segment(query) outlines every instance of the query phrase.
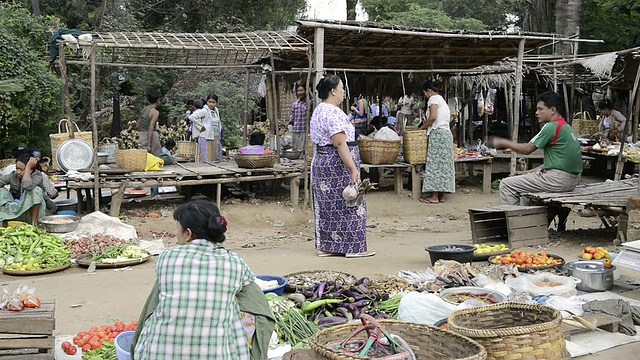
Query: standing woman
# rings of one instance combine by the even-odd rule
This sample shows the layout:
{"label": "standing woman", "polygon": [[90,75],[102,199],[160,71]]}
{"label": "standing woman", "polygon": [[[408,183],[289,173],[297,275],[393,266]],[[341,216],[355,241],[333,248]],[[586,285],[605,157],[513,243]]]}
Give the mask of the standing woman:
{"label": "standing woman", "polygon": [[366,257],[375,255],[375,252],[368,252],[366,238],[366,202],[354,207],[348,207],[342,193],[347,186],[360,183],[360,156],[356,141],[354,127],[348,120],[347,116],[339,107],[345,96],[343,84],[337,75],[324,75],[316,87],[319,98],[323,100],[314,110],[310,123],[310,136],[316,147],[311,166],[311,181],[314,203],[315,233],[315,244],[318,256],[322,257],[336,255],[343,255],[347,257]]}
{"label": "standing woman", "polygon": [[199,160],[204,162],[209,161],[209,145],[206,138],[207,132],[211,127],[212,120],[211,117],[211,112],[204,100],[198,99],[194,103],[196,109],[189,117],[189,119],[192,123],[192,132],[193,138],[197,138],[200,156]]}
{"label": "standing woman", "polygon": [[221,142],[222,126],[219,113],[218,102],[218,96],[215,94],[210,94],[207,98],[207,105],[210,109],[211,121],[211,131],[206,133],[206,137],[208,144],[209,154],[209,158],[211,161],[222,160],[222,149]]}
{"label": "standing woman", "polygon": [[161,153],[162,146],[161,146],[158,127],[159,112],[157,108],[160,104],[159,100],[161,96],[158,90],[150,90],[147,95],[149,104],[141,111],[137,124],[137,129],[139,133],[139,138],[138,142],[140,147],[145,149],[150,153],[157,156]]}
{"label": "standing woman", "polygon": [[423,85],[423,92],[428,101],[427,119],[420,127],[421,130],[427,129],[428,137],[428,152],[423,181],[422,192],[432,192],[431,197],[420,199],[421,202],[434,204],[445,202],[445,193],[455,193],[455,172],[453,142],[453,138],[450,129],[450,108],[444,99],[440,94],[439,86],[430,81],[426,81]]}
{"label": "standing woman", "polygon": [[353,111],[354,115],[353,124],[355,127],[356,138],[359,135],[366,135],[368,126],[368,117],[366,112],[367,106],[366,101],[362,98],[360,98],[357,103],[351,106],[351,110]]}

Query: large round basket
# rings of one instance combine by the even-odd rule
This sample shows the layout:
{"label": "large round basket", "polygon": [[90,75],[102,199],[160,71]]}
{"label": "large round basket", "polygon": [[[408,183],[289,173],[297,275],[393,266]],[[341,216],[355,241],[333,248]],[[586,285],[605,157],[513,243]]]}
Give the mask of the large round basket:
{"label": "large round basket", "polygon": [[401,141],[377,140],[362,139],[358,141],[358,145],[362,163],[374,165],[389,164],[393,164],[395,163],[401,147]]}
{"label": "large round basket", "polygon": [[[417,359],[424,360],[460,359],[471,360],[480,360],[488,358],[484,348],[476,342],[466,337],[431,326],[393,320],[383,320],[379,323],[384,326],[389,333],[399,336],[410,346]],[[309,339],[309,343],[312,349],[318,354],[332,360],[356,360],[371,359],[368,357],[360,357],[342,353],[332,348],[329,344],[342,341],[355,330],[361,327],[361,324],[345,324],[328,328],[319,332]]]}
{"label": "large round basket", "polygon": [[115,159],[116,163],[119,168],[128,170],[137,171],[144,171],[145,169],[147,158],[147,150],[143,149],[130,149],[126,150],[115,150]]}
{"label": "large round basket", "polygon": [[[483,307],[463,310],[455,312],[449,316],[448,323],[451,330],[461,335],[471,338],[485,347],[489,359],[502,360],[523,359],[538,360],[554,360],[567,359],[567,353],[565,339],[561,326],[562,318],[560,312],[548,306],[515,303],[503,303]],[[513,356],[518,353],[518,357]]]}
{"label": "large round basket", "polygon": [[406,130],[403,136],[403,156],[406,163],[413,165],[426,163],[427,155],[427,139],[428,139],[426,130]]}
{"label": "large round basket", "polygon": [[195,157],[196,151],[196,147],[198,146],[197,142],[187,141],[177,141],[176,144],[176,154],[177,156],[190,159]]}
{"label": "large round basket", "polygon": [[278,160],[278,154],[270,154],[268,155],[236,155],[234,158],[235,161],[240,168],[249,168],[249,169],[273,167]]}

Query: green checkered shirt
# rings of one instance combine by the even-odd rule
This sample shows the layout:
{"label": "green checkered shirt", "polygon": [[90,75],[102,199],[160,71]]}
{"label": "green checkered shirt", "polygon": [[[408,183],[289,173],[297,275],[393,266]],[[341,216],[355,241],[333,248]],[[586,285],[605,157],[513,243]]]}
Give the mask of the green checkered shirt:
{"label": "green checkered shirt", "polygon": [[241,360],[250,358],[249,346],[242,325],[236,294],[245,286],[253,282],[254,277],[248,265],[235,253],[220,247],[206,240],[193,240],[190,244],[180,246],[164,251],[157,260],[156,269],[160,290],[159,305],[145,324],[135,349],[135,360],[154,359],[196,359]]}

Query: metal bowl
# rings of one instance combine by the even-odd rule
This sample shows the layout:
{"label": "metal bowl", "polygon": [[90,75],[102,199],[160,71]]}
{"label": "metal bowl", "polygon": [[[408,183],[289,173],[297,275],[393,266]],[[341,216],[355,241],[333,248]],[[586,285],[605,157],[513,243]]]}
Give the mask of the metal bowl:
{"label": "metal bowl", "polygon": [[50,215],[38,219],[39,224],[43,226],[47,232],[54,233],[65,233],[73,231],[78,227],[79,223],[80,217],[69,215]]}
{"label": "metal bowl", "polygon": [[108,160],[109,154],[110,153],[102,152],[98,152],[97,154],[98,164],[106,164]]}
{"label": "metal bowl", "polygon": [[292,149],[281,150],[281,157],[284,157],[293,160],[297,159],[301,156],[301,152],[300,150]]}

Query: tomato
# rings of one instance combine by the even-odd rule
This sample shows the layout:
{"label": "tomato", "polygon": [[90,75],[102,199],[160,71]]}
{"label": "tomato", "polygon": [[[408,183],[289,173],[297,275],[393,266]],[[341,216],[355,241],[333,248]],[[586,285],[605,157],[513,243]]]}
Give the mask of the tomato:
{"label": "tomato", "polygon": [[75,355],[77,352],[77,348],[75,346],[71,346],[67,351],[64,351],[69,355]]}
{"label": "tomato", "polygon": [[89,333],[92,334],[96,333],[98,331],[98,327],[93,326],[90,330]]}
{"label": "tomato", "polygon": [[77,346],[81,348],[88,343],[87,342],[87,341],[81,338],[76,344]]}
{"label": "tomato", "polygon": [[110,328],[111,333],[112,332],[114,332],[118,331],[117,327],[116,325],[112,325]]}
{"label": "tomato", "polygon": [[106,332],[106,331],[108,327],[106,325],[102,325],[104,326],[99,327],[98,331],[105,332]]}
{"label": "tomato", "polygon": [[85,344],[81,349],[82,349],[83,353],[85,353],[91,350],[91,346],[89,344]]}
{"label": "tomato", "polygon": [[81,338],[86,335],[88,335],[88,332],[80,332],[76,335]]}
{"label": "tomato", "polygon": [[89,343],[90,346],[92,350],[98,349],[98,348],[102,347],[102,343],[98,340],[99,341],[93,341]]}
{"label": "tomato", "polygon": [[96,333],[96,334],[99,338],[103,338],[106,334],[106,332],[101,330]]}
{"label": "tomato", "polygon": [[77,336],[73,338],[73,344],[76,344],[77,346],[78,341],[82,338],[79,336]]}

